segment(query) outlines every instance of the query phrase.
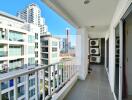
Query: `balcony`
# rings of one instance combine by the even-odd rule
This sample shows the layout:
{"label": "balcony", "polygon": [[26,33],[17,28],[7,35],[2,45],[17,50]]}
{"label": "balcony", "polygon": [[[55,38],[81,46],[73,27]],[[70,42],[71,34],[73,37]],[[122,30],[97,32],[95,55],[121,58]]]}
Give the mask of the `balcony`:
{"label": "balcony", "polygon": [[13,100],[26,99],[30,99],[29,100],[34,98],[36,100],[46,100],[50,99],[55,100],[63,100],[61,99],[68,100],[88,100],[87,98],[89,98],[89,100],[104,100],[102,99],[107,98],[107,100],[114,100],[113,94],[112,94],[106,73],[106,71],[103,65],[96,65],[91,66],[93,71],[90,75],[89,73],[85,81],[77,80],[78,73],[77,69],[79,68],[74,64],[74,61],[62,61],[64,62],[60,62],[53,64],[45,66],[40,66],[33,68],[28,69],[30,68],[21,69],[4,74],[0,75],[0,79],[1,85],[0,94],[1,100],[5,97],[8,89],[10,89],[10,91],[14,91],[12,95],[6,97],[11,98],[13,98]]}
{"label": "balcony", "polygon": [[[132,49],[131,50],[132,34],[131,36],[132,30],[131,31],[132,21],[132,0],[100,0],[102,1],[94,0],[69,0],[71,1],[63,0],[42,0],[43,2],[59,15],[62,17],[73,26],[77,29],[76,40],[76,63],[79,67],[78,68],[78,75],[80,80],[72,89],[65,98],[65,100],[105,100],[109,99],[118,100],[132,100],[132,80],[131,75],[132,77],[132,57],[131,53]],[[104,76],[108,76],[108,81],[110,85],[110,89],[112,93],[112,96],[110,92],[109,94],[109,89],[107,90],[105,89],[108,84],[107,85],[103,83],[98,80],[102,78],[100,72],[99,76],[97,71],[97,76],[96,78],[94,74],[93,77],[94,81],[95,79],[95,83],[93,80],[89,79],[89,74],[87,77],[88,71],[88,67],[89,63],[88,59],[88,55],[90,55],[89,40],[91,39],[95,39],[98,38],[104,38],[105,40],[105,50],[103,51],[105,55],[105,66],[107,74]],[[98,61],[100,60],[97,57]],[[98,84],[102,83],[102,85]],[[97,85],[98,87],[95,86]]]}
{"label": "balcony", "polygon": [[[72,61],[61,62],[45,66],[43,65],[33,68],[28,69],[28,68],[10,72],[2,75],[0,75],[0,100],[10,99],[15,100],[25,99],[26,100],[45,100],[49,99],[58,100],[115,100],[123,100],[125,95],[131,97],[132,93],[131,77],[132,71],[131,67],[132,63],[131,42],[132,35],[130,34],[132,31],[129,29],[132,29],[129,25],[132,25],[131,21],[132,15],[132,0],[99,0],[101,1],[95,0],[70,0],[70,3],[66,0],[41,0],[47,5],[65,19],[72,25],[77,28],[76,51],[76,64]],[[88,59],[89,51],[89,38],[105,38],[105,56],[105,66],[91,66],[92,70],[91,74],[88,74],[89,69],[88,67],[89,63]],[[116,66],[116,55],[115,57],[117,47],[116,46],[116,33],[119,34],[120,40],[119,46],[118,48],[120,53],[118,61],[118,66]],[[41,49],[42,53],[47,53],[48,51],[47,43],[43,45],[44,49]],[[24,81],[17,82],[19,77],[24,77]],[[13,33],[11,41],[18,41],[18,39],[14,39],[14,35]],[[128,39],[123,39],[125,35]],[[7,89],[11,91],[7,94]],[[128,55],[128,58],[122,54]],[[127,64],[129,69],[125,68]],[[125,100],[132,100],[128,98],[127,98]],[[124,94],[129,91],[129,94]],[[128,48],[125,49],[127,44]],[[50,70],[52,66],[53,70]],[[128,91],[126,89],[128,85]],[[123,64],[127,61],[128,63]],[[126,73],[126,78],[124,73]],[[22,88],[24,84],[24,89]]]}
{"label": "balcony", "polygon": [[24,34],[22,33],[10,30],[9,33],[9,41],[13,41],[14,43],[14,41],[19,42],[24,42],[24,36],[23,38]]}

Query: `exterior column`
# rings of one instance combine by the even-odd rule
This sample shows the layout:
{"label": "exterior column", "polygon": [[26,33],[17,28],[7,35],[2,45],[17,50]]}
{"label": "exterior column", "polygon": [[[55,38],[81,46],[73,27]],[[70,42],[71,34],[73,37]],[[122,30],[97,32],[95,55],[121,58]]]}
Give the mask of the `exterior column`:
{"label": "exterior column", "polygon": [[86,77],[88,72],[88,32],[86,28],[80,28],[77,30],[76,45],[76,64],[78,67],[78,69],[79,79],[84,80],[85,80]]}

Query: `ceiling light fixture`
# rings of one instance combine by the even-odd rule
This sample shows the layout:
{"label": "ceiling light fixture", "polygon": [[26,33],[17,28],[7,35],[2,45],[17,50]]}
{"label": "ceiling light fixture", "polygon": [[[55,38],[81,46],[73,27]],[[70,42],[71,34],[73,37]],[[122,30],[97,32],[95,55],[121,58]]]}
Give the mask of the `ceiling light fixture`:
{"label": "ceiling light fixture", "polygon": [[84,3],[85,4],[91,3],[90,2],[90,0],[85,0]]}
{"label": "ceiling light fixture", "polygon": [[95,26],[90,26],[91,28],[95,28]]}

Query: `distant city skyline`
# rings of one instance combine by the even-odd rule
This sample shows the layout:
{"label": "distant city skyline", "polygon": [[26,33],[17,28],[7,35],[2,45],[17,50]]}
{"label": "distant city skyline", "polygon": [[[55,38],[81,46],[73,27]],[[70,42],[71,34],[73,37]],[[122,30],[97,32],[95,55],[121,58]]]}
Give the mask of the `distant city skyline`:
{"label": "distant city skyline", "polygon": [[70,39],[71,37],[71,44],[72,46],[75,45],[75,36],[73,35],[76,35],[76,29],[67,22],[57,14],[51,9],[44,4],[41,0],[13,0],[13,2],[9,2],[8,0],[1,0],[1,3],[0,10],[16,16],[17,12],[23,9],[30,4],[33,3],[37,4],[40,8],[41,9],[42,17],[44,17],[47,25],[48,25],[48,28],[49,32],[52,32],[50,33],[56,36],[60,36],[59,37],[63,35],[63,36],[66,35],[65,30],[66,28],[70,28],[71,32],[72,37],[71,35]]}

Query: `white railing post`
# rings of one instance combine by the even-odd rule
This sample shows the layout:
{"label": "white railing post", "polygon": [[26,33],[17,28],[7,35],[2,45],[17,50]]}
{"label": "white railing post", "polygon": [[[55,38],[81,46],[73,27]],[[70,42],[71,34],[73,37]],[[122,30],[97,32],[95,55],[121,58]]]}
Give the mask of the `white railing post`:
{"label": "white railing post", "polygon": [[74,73],[74,64],[72,64],[72,76]]}
{"label": "white railing post", "polygon": [[0,80],[0,100],[2,100],[1,88],[1,84],[2,82]]}
{"label": "white railing post", "polygon": [[75,67],[75,64],[73,67],[73,73],[75,74],[77,70]]}
{"label": "white railing post", "polygon": [[68,79],[68,66],[66,62],[65,66],[66,70],[66,82]]}
{"label": "white railing post", "polygon": [[65,81],[66,77],[65,68],[65,64],[63,64],[63,83]]}
{"label": "white railing post", "polygon": [[72,76],[72,64],[71,62],[70,67],[71,71],[70,72],[71,78]]}
{"label": "white railing post", "polygon": [[75,66],[73,64],[73,76],[75,73]]}
{"label": "white railing post", "polygon": [[69,76],[71,79],[71,62],[69,65]]}
{"label": "white railing post", "polygon": [[66,73],[67,77],[66,82],[68,79],[68,64],[66,62]]}
{"label": "white railing post", "polygon": [[38,71],[36,71],[35,74],[35,96],[36,100],[38,100]]}
{"label": "white railing post", "polygon": [[70,78],[70,64],[68,62],[68,81]]}
{"label": "white railing post", "polygon": [[48,67],[48,95],[51,95],[51,67],[52,66]]}
{"label": "white railing post", "polygon": [[17,78],[16,77],[12,80],[14,80],[14,100],[17,100],[18,93],[17,88]]}
{"label": "white railing post", "polygon": [[53,65],[53,91],[55,91],[55,65]]}
{"label": "white railing post", "polygon": [[71,76],[73,76],[73,63],[71,61]]}
{"label": "white railing post", "polygon": [[26,95],[25,93],[26,97],[26,100],[29,100],[29,75],[27,73],[26,78],[25,85],[26,87],[26,91],[25,89]]}
{"label": "white railing post", "polygon": [[57,69],[57,89],[59,86],[59,65],[58,64],[56,65]]}
{"label": "white railing post", "polygon": [[43,100],[45,100],[45,69],[43,69],[43,80],[42,84],[43,92]]}

